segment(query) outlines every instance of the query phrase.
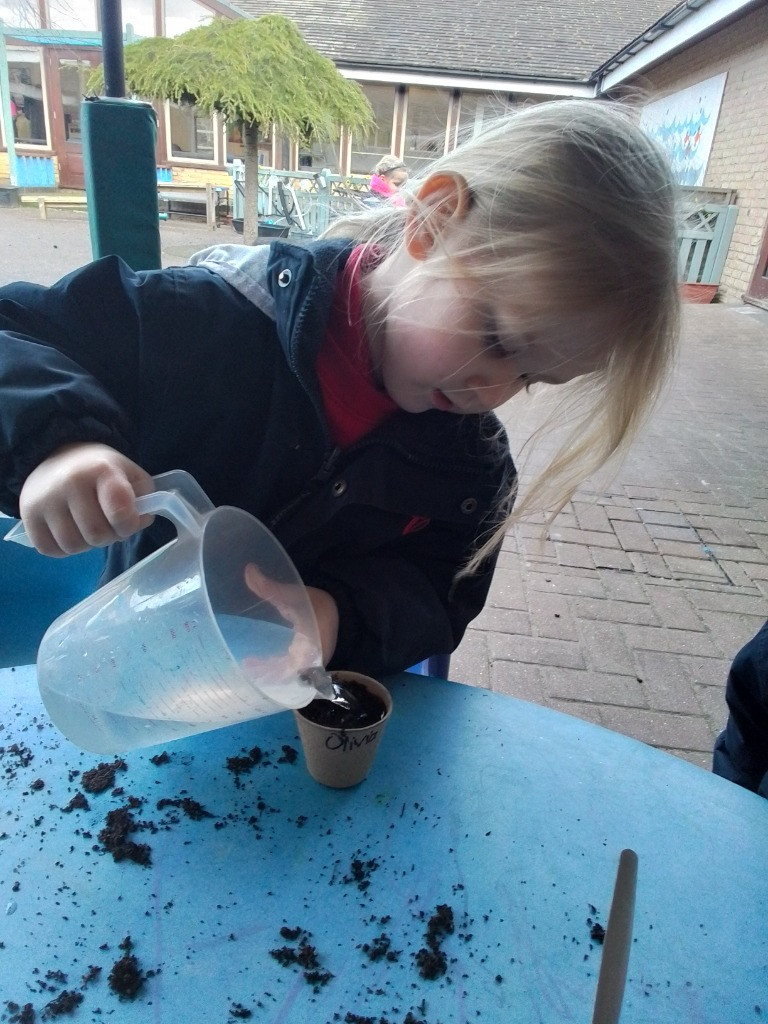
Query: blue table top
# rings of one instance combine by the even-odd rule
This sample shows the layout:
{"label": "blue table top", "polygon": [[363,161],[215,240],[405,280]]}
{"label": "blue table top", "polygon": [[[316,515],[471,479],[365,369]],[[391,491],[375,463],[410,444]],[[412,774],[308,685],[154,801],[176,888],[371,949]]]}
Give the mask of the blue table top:
{"label": "blue table top", "polygon": [[[459,684],[406,675],[389,680],[395,707],[370,778],[352,790],[329,790],[310,780],[300,753],[294,764],[284,758],[284,746],[301,750],[289,712],[126,756],[111,788],[86,796],[89,809],[64,810],[82,788],[82,773],[105,759],[78,751],[52,727],[39,701],[33,667],[0,670],[0,769],[4,783],[0,844],[0,1003],[32,1004],[39,1017],[55,999],[80,1001],[72,1020],[131,1022],[343,1022],[347,1014],[386,1022],[544,1024],[590,1021],[601,952],[590,927],[606,924],[619,852],[629,846],[639,853],[637,906],[622,1024],[752,1024],[768,1016],[768,804],[705,771],[614,733],[528,703]],[[139,828],[127,838],[149,847],[149,865],[112,858],[101,835],[109,812],[123,808]],[[415,954],[425,947],[428,924],[440,905],[452,908],[455,930],[434,940],[446,958],[446,972],[432,981],[421,976]],[[119,999],[107,981],[128,935],[143,984],[135,999]],[[303,945],[309,970],[294,962]]]}

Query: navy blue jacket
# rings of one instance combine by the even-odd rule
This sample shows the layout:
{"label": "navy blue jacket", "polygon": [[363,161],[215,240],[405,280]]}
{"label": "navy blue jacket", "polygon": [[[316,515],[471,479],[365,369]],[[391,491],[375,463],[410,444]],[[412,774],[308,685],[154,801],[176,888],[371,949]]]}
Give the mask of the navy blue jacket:
{"label": "navy blue jacket", "polygon": [[[499,514],[499,503],[511,489],[515,472],[501,426],[493,415],[463,417],[434,411],[416,415],[400,412],[352,447],[339,452],[330,438],[315,373],[315,359],[324,334],[335,281],[352,247],[330,240],[303,247],[277,242],[270,249],[264,283],[273,303],[274,320],[218,274],[202,266],[135,273],[113,256],[80,269],[50,288],[22,283],[0,288],[0,509],[18,516],[18,496],[26,476],[45,457],[67,441],[99,441],[113,446],[153,475],[178,467],[193,474],[214,504],[240,506],[265,522],[286,548],[306,583],[327,590],[339,604],[339,643],[331,665],[377,674],[400,670],[432,654],[452,651],[486,599],[495,557],[473,576],[456,582],[455,575]],[[174,529],[160,516],[149,529],[108,550],[106,580],[170,539]],[[406,532],[416,516],[430,520],[427,528]]]}

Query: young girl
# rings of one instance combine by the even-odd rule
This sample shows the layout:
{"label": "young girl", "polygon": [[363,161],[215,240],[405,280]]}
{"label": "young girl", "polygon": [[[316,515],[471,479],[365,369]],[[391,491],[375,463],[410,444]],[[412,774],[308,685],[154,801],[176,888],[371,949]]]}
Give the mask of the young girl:
{"label": "young girl", "polygon": [[503,429],[491,411],[531,384],[580,380],[586,402],[583,421],[541,479],[530,483],[517,514],[543,509],[554,516],[582,479],[627,444],[664,378],[675,343],[678,309],[673,185],[663,156],[622,107],[576,99],[532,106],[500,121],[442,159],[416,184],[407,208],[388,206],[335,226],[333,236],[302,247],[276,241],[269,247],[221,246],[197,254],[190,267],[135,273],[113,256],[84,267],[50,288],[20,283],[0,290],[0,508],[22,519],[37,550],[55,556],[109,544],[105,577],[110,577],[171,539],[173,530],[160,516],[150,525],[136,514],[135,497],[153,490],[151,476],[176,467],[190,471],[215,503],[240,506],[263,520],[285,546],[307,585],[320,627],[326,665],[379,674],[400,670],[432,654],[452,651],[484,603],[517,485]]}
{"label": "young girl", "polygon": [[384,157],[378,162],[373,171],[370,186],[371,191],[377,198],[391,201],[394,205],[405,206],[405,201],[399,191],[408,179],[408,172],[403,162],[395,156],[389,155]]}

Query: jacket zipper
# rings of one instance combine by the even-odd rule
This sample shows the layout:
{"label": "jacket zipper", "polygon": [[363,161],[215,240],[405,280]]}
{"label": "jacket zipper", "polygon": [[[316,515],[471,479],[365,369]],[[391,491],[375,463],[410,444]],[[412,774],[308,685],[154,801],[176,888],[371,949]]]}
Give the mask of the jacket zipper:
{"label": "jacket zipper", "polygon": [[326,483],[331,476],[341,451],[337,445],[327,453],[321,466],[310,482],[310,486],[294,498],[274,515],[270,519],[268,524],[271,528],[277,526],[301,504],[311,496],[318,487]]}

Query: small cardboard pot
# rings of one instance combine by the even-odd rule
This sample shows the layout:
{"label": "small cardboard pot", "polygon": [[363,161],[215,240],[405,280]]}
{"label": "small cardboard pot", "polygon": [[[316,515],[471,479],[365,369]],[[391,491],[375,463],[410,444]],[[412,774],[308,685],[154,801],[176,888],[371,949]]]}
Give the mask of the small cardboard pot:
{"label": "small cardboard pot", "polygon": [[346,788],[356,785],[366,777],[373,763],[386,724],[391,714],[393,705],[390,693],[381,683],[369,677],[353,672],[333,672],[334,678],[340,683],[357,682],[383,701],[385,710],[383,717],[377,722],[358,728],[345,729],[316,723],[306,718],[302,708],[294,712],[308,771],[317,782],[333,788]]}

